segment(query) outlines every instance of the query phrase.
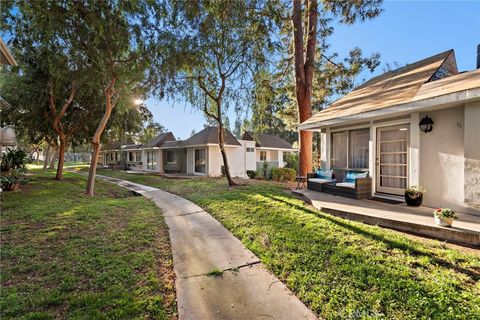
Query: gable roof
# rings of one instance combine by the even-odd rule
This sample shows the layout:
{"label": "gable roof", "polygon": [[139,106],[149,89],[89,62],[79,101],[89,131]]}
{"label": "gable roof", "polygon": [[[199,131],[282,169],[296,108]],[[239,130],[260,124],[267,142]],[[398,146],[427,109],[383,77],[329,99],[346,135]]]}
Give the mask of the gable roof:
{"label": "gable roof", "polygon": [[275,135],[265,134],[260,133],[255,135],[253,132],[246,131],[241,139],[251,141],[255,140],[256,146],[262,148],[289,149],[293,149],[291,144],[283,139]]}
{"label": "gable roof", "polygon": [[344,117],[397,105],[404,104],[412,101],[422,87],[428,82],[433,83],[447,79],[458,73],[453,49],[438,54],[375,77],[365,83],[332,104],[327,108],[317,113],[309,119],[302,123],[300,127],[307,128],[311,125],[320,122],[337,118]]}
{"label": "gable roof", "polygon": [[165,142],[170,141],[174,141],[176,140],[172,132],[165,132],[167,133],[162,133],[157,136],[146,143],[143,147],[146,148],[161,147]]}
{"label": "gable roof", "polygon": [[[180,143],[180,146],[184,147],[189,146],[199,145],[214,144],[219,144],[218,135],[218,127],[208,127]],[[233,135],[230,131],[224,128],[225,145],[242,146],[238,141]]]}
{"label": "gable roof", "polygon": [[129,139],[113,141],[108,143],[104,145],[102,149],[105,150],[117,150],[122,148],[122,146],[133,145],[134,143],[132,139],[130,137]]}

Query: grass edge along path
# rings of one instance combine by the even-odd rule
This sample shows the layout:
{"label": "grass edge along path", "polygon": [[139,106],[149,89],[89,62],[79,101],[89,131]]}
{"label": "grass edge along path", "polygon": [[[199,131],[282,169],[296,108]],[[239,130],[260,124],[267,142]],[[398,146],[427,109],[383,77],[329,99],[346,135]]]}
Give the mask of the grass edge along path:
{"label": "grass edge along path", "polygon": [[125,189],[98,180],[96,186],[96,194],[93,198],[84,195],[85,177],[72,173],[65,172],[63,181],[53,180],[54,172],[42,173],[33,169],[30,184],[22,186],[20,192],[2,192],[1,235],[1,275],[0,312],[2,319],[14,318],[37,319],[69,318],[80,319],[124,319],[139,318],[176,319],[173,263],[167,227],[160,210],[153,203],[142,197],[137,197]]}
{"label": "grass edge along path", "polygon": [[224,179],[202,178],[176,180],[150,175],[139,175],[109,170],[99,170],[99,174],[116,177],[162,189],[187,198],[207,210],[261,259],[262,263],[282,281],[310,308],[322,318],[333,319],[480,319],[480,255],[451,248],[438,241],[426,239],[418,240],[399,232],[343,219],[317,211],[291,195],[281,184],[259,181],[249,182],[243,187],[227,188]]}

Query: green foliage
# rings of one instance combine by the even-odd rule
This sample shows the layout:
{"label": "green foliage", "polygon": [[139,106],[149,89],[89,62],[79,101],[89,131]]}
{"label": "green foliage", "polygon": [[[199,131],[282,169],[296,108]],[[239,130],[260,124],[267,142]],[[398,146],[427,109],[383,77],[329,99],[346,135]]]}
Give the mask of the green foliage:
{"label": "green foliage", "polygon": [[1,188],[4,190],[12,190],[15,186],[15,185],[19,184],[23,185],[28,183],[28,178],[26,175],[26,169],[22,168],[18,169],[14,169],[12,170],[8,173],[3,173],[0,177]]}
{"label": "green foliage", "polygon": [[262,165],[261,166],[261,171],[263,179],[270,179],[271,177],[271,168],[268,163],[267,161],[263,161]]}
{"label": "green foliage", "polygon": [[440,218],[452,218],[456,219],[456,212],[449,208],[437,208],[433,213]]}
{"label": "green foliage", "polygon": [[259,257],[264,265],[282,281],[310,308],[322,319],[461,319],[480,319],[480,295],[479,280],[480,258],[476,252],[455,248],[435,240],[414,238],[400,232],[332,216],[313,209],[302,201],[285,192],[284,187],[279,185],[257,180],[244,186],[227,189],[225,179],[204,178],[183,180],[174,180],[148,175],[133,176],[125,173],[102,170],[102,174],[110,175],[161,188],[189,199],[208,211]]}
{"label": "green foliage", "polygon": [[258,173],[257,171],[253,170],[247,170],[246,172],[247,176],[251,179],[255,179],[257,177]]}
{"label": "green foliage", "polygon": [[214,269],[206,274],[207,276],[212,277],[221,277],[223,275],[224,271],[217,268]]}
{"label": "green foliage", "polygon": [[295,180],[297,173],[295,169],[289,168],[272,168],[272,179],[276,181],[295,181]]}
{"label": "green foliage", "polygon": [[299,157],[298,153],[287,153],[284,158],[285,166],[287,168],[298,170],[299,166]]}
{"label": "green foliage", "polygon": [[5,154],[1,156],[1,162],[0,166],[2,172],[8,171],[12,169],[22,169],[26,166],[28,159],[26,151],[22,149],[14,149],[8,148],[6,153]]}
{"label": "green foliage", "polygon": [[0,264],[1,271],[0,312],[2,319],[49,319],[60,318],[83,319],[172,319],[176,314],[173,265],[167,227],[160,211],[154,204],[142,197],[132,197],[127,190],[102,182],[97,182],[97,193],[95,197],[83,197],[85,178],[66,172],[62,182],[51,180],[54,175],[51,170],[44,175],[35,170],[30,185],[18,192],[2,193],[2,215],[0,231],[2,235],[2,246]]}
{"label": "green foliage", "polygon": [[405,193],[409,195],[413,198],[420,197],[418,196],[423,196],[423,195],[426,191],[422,186],[418,185],[419,186],[412,186],[405,189]]}

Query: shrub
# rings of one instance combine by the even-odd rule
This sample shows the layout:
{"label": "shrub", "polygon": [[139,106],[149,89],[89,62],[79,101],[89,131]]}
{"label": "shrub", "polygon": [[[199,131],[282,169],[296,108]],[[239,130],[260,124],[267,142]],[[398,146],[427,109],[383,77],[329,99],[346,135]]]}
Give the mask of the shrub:
{"label": "shrub", "polygon": [[1,157],[1,171],[3,172],[8,171],[12,169],[21,169],[25,168],[27,161],[27,153],[22,149],[12,149],[8,148],[7,153]]}
{"label": "shrub", "polygon": [[277,181],[294,181],[296,176],[296,170],[295,170],[291,168],[273,168],[272,171],[272,178]]}
{"label": "shrub", "polygon": [[270,179],[271,172],[269,164],[265,161],[262,164],[261,168],[261,172],[264,179]]}
{"label": "shrub", "polygon": [[13,190],[16,184],[25,184],[29,181],[25,173],[27,171],[26,170],[22,168],[20,169],[15,169],[11,171],[9,175],[3,173],[0,177],[0,183],[3,190]]}
{"label": "shrub", "polygon": [[246,172],[247,176],[251,179],[255,179],[256,178],[258,174],[257,171],[251,170],[247,170]]}
{"label": "shrub", "polygon": [[297,170],[299,166],[299,157],[298,153],[288,153],[287,155],[286,153],[284,160],[285,164],[285,168],[289,168]]}

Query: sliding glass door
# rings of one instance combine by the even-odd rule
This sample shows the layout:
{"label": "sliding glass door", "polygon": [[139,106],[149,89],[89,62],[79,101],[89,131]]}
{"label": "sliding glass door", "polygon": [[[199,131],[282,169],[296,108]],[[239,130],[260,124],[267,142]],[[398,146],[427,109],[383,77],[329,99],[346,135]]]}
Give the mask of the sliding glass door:
{"label": "sliding glass door", "polygon": [[206,173],[206,149],[195,149],[194,156],[195,156],[194,161],[195,166],[194,167],[194,172],[197,173]]}

